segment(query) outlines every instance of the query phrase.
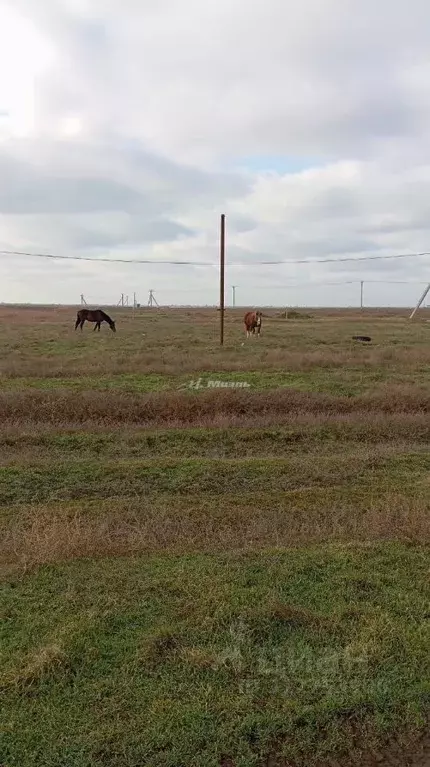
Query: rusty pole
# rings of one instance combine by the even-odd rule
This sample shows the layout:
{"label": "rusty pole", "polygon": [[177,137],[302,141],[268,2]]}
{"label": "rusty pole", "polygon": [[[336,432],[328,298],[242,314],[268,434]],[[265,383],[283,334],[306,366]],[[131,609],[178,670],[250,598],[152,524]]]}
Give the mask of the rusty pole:
{"label": "rusty pole", "polygon": [[225,214],[221,214],[220,242],[220,313],[220,345],[223,346],[224,340],[224,322],[225,300],[225,223]]}

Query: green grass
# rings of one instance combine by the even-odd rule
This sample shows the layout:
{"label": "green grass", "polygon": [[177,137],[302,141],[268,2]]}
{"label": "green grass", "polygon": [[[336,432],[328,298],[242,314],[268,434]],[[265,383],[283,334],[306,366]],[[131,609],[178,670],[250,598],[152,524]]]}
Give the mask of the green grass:
{"label": "green grass", "polygon": [[92,462],[78,460],[46,465],[40,464],[0,467],[0,505],[19,503],[41,503],[52,499],[63,500],[78,498],[108,498],[114,496],[146,496],[153,493],[200,494],[215,493],[219,495],[242,492],[251,493],[261,491],[281,493],[307,486],[336,486],[347,483],[377,483],[381,486],[400,487],[426,482],[430,468],[430,454],[426,451],[388,455],[367,449],[363,454],[342,452],[313,456],[309,453],[290,455],[283,458],[214,459],[160,460],[146,462],[140,460]]}
{"label": "green grass", "polygon": [[[307,372],[273,370],[268,372],[247,370],[227,371],[223,370],[210,372],[202,370],[184,375],[142,373],[142,374],[118,373],[113,376],[104,374],[96,376],[60,376],[55,372],[53,376],[33,377],[0,377],[0,391],[20,391],[29,389],[83,391],[153,392],[185,390],[198,381],[200,390],[206,390],[210,381],[226,383],[247,383],[251,391],[290,388],[305,392],[321,392],[342,396],[354,396],[374,390],[389,383],[398,385],[411,383],[411,374],[401,373],[390,367],[374,370],[346,366],[339,369],[329,369],[316,366]],[[422,369],[414,371],[413,383],[417,386],[430,386],[430,369],[427,365]]]}
{"label": "green grass", "polygon": [[290,425],[274,427],[211,427],[142,429],[137,426],[123,426],[113,431],[107,427],[93,425],[91,432],[78,427],[48,426],[41,424],[26,430],[19,426],[9,426],[0,433],[0,455],[3,465],[29,462],[33,460],[57,460],[66,456],[68,461],[77,458],[88,460],[101,453],[106,458],[194,458],[197,454],[200,458],[279,457],[292,453],[322,450],[352,452],[359,445],[401,445],[403,450],[413,446],[430,444],[430,420],[419,413],[387,415],[374,414],[365,420],[362,413],[345,416],[315,416],[303,414],[290,419]]}
{"label": "green grass", "polygon": [[99,765],[114,767],[217,767],[223,755],[239,767],[258,765],[273,752],[306,766],[321,758],[350,751],[352,733],[368,747],[395,731],[410,730],[422,725],[422,709],[430,694],[428,675],[428,561],[423,549],[394,545],[382,547],[334,547],[303,551],[263,552],[247,556],[131,558],[41,568],[36,574],[11,580],[3,591],[2,645],[4,657],[1,681],[4,731],[0,749],[0,761],[10,767],[92,767]]}
{"label": "green grass", "polygon": [[[227,312],[224,348],[218,346],[218,314],[211,310],[113,312],[119,333],[73,332],[75,309],[1,309],[4,332],[0,335],[0,584],[0,767],[325,767],[363,765],[373,748],[387,754],[394,737],[400,741],[400,764],[409,763],[404,747],[425,729],[430,710],[428,543],[430,539],[430,350],[428,325],[388,313],[310,311],[311,319],[281,320],[276,311],[266,313],[261,339],[244,340],[241,311]],[[204,388],[208,380],[249,382],[249,389],[234,392]],[[177,392],[179,388],[201,377],[201,391]],[[372,335],[371,346],[353,344],[352,334]]]}

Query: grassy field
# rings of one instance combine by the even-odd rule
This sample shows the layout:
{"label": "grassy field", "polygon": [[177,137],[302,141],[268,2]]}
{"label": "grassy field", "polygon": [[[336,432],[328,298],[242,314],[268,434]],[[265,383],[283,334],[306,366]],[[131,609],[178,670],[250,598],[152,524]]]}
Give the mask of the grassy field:
{"label": "grassy field", "polygon": [[[1,570],[0,767],[311,767],[384,764],[422,766],[429,764],[430,640],[429,614],[430,470],[430,326],[425,309],[412,324],[404,311],[309,311],[311,318],[283,319],[279,310],[265,310],[261,338],[245,339],[241,311],[227,311],[225,348],[218,344],[218,312],[211,310],[112,310],[118,331],[74,331],[75,308],[0,308],[0,554]],[[208,385],[210,381],[246,383],[247,388]],[[371,335],[369,346],[351,341],[354,334]]]}

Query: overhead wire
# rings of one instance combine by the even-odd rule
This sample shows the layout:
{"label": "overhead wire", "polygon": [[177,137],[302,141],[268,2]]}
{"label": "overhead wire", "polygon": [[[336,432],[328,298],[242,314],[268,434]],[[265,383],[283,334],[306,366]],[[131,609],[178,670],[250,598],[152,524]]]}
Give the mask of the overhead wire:
{"label": "overhead wire", "polygon": [[[10,255],[71,261],[77,261],[115,263],[166,265],[218,267],[218,263],[205,261],[171,260],[149,259],[133,259],[79,256],[66,256],[57,254],[45,253],[33,253],[21,251],[4,250],[0,249],[0,255]],[[430,255],[430,251],[425,252],[387,255],[381,255],[316,259],[305,259],[258,261],[253,260],[245,262],[228,262],[228,267],[243,266],[260,266],[290,264],[288,265],[352,262],[398,259],[416,258]]]}

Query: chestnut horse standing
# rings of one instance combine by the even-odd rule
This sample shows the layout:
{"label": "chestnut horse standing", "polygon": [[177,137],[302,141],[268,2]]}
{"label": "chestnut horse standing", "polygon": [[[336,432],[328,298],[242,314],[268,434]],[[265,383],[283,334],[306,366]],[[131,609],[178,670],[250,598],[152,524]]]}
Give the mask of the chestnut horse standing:
{"label": "chestnut horse standing", "polygon": [[250,333],[255,334],[255,329],[257,329],[257,335],[259,338],[261,329],[262,321],[262,313],[260,310],[255,312],[248,312],[245,314],[244,321],[246,333],[247,337],[249,337]]}
{"label": "chestnut horse standing", "polygon": [[97,328],[100,333],[100,326],[103,321],[107,322],[113,332],[116,332],[115,322],[102,310],[98,309],[97,310],[81,309],[77,313],[77,317],[75,325],[75,331],[79,325],[81,330],[81,332],[85,321],[96,323],[94,328],[94,332]]}

